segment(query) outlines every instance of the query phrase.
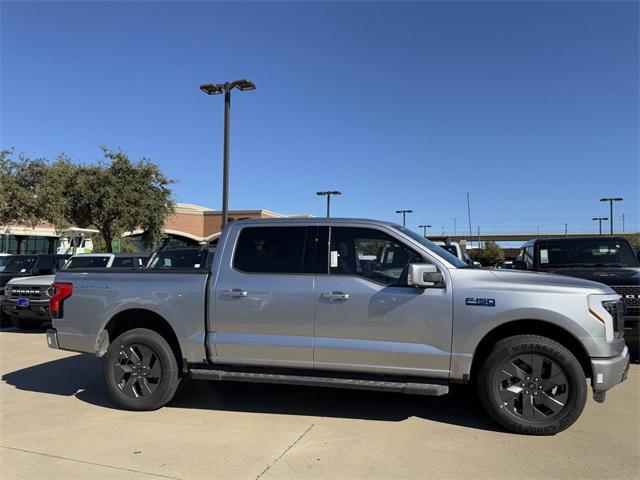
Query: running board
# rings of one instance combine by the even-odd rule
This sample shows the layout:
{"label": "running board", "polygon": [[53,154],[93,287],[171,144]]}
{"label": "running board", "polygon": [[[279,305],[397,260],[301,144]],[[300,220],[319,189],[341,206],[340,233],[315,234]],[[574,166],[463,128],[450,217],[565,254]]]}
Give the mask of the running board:
{"label": "running board", "polygon": [[449,386],[445,384],[434,384],[417,382],[385,381],[366,379],[331,377],[313,376],[289,374],[263,373],[220,370],[207,368],[189,368],[189,374],[191,378],[199,380],[228,381],[282,384],[343,388],[384,391],[431,396],[440,396],[449,393]]}

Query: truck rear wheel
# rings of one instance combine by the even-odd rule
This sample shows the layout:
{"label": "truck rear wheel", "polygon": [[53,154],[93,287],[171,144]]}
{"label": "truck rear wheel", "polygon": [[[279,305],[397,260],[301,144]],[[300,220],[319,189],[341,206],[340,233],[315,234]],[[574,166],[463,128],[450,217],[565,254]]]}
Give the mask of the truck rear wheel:
{"label": "truck rear wheel", "polygon": [[587,389],[585,375],[579,362],[571,352],[555,341],[545,337],[534,335],[519,335],[503,339],[496,343],[480,369],[477,384],[478,394],[485,408],[495,421],[505,428],[514,432],[536,435],[553,435],[567,428],[575,422],[582,412],[586,401]]}
{"label": "truck rear wheel", "polygon": [[157,409],[165,405],[173,398],[180,381],[179,371],[175,355],[166,340],[158,333],[148,329],[138,328],[128,331],[117,337],[110,345],[104,358],[104,375],[106,387],[110,396],[119,407],[129,410],[149,411]]}

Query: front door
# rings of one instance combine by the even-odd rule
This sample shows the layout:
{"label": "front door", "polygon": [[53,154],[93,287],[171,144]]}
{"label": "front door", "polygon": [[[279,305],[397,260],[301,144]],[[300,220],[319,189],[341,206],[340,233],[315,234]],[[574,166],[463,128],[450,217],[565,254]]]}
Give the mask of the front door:
{"label": "front door", "polygon": [[313,349],[314,308],[313,291],[314,279],[312,269],[316,227],[254,226],[249,225],[238,230],[234,238],[229,238],[230,246],[225,246],[219,275],[213,293],[215,297],[215,325],[211,325],[216,362],[232,364],[312,368],[313,364]]}
{"label": "front door", "polygon": [[314,347],[314,368],[442,377],[448,377],[450,360],[452,319],[452,297],[447,274],[444,283],[439,288],[419,289],[407,285],[407,272],[409,263],[422,263],[427,260],[388,231],[372,228],[331,227],[328,274],[316,276],[316,319]]}

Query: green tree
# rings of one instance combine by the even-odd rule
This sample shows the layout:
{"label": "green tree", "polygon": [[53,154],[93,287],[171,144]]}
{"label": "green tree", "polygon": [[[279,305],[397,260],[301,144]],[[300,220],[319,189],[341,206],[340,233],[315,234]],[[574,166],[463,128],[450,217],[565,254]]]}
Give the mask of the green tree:
{"label": "green tree", "polygon": [[25,224],[33,226],[42,222],[53,224],[56,228],[64,226],[68,223],[65,217],[65,200],[64,196],[65,180],[74,168],[65,156],[60,156],[53,162],[43,159],[31,159],[24,155],[19,155],[17,160],[13,158],[13,150],[5,150],[0,152],[0,224]]}
{"label": "green tree", "polygon": [[478,259],[484,266],[488,266],[493,265],[497,262],[504,259],[504,251],[494,242],[489,241],[486,242],[483,250],[479,253]]}
{"label": "green tree", "polygon": [[79,227],[94,227],[100,231],[106,251],[111,252],[111,241],[125,232],[143,229],[143,240],[146,248],[153,249],[161,237],[165,219],[173,210],[174,204],[169,186],[173,182],[162,173],[157,165],[146,158],[133,163],[124,152],[103,148],[105,159],[94,165],[81,166],[73,171],[67,185],[67,218]]}

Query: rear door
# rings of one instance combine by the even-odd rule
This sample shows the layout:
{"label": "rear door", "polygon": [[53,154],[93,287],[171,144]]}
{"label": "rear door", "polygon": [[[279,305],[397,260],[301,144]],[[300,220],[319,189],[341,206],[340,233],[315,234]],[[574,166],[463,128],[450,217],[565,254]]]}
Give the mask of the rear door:
{"label": "rear door", "polygon": [[324,273],[316,276],[316,320],[314,354],[314,368],[397,374],[420,375],[434,377],[447,377],[449,373],[452,320],[452,298],[449,278],[445,268],[440,268],[446,280],[438,288],[418,289],[407,285],[408,264],[413,263],[429,263],[427,259],[390,232],[374,227],[339,227],[330,228],[330,241],[329,264]]}
{"label": "rear door", "polygon": [[224,247],[217,251],[223,256],[216,262],[218,274],[213,291],[214,324],[208,327],[212,333],[215,350],[215,361],[222,363],[272,366],[313,367],[314,292],[313,265],[316,227],[304,226],[248,224],[231,231]]}

